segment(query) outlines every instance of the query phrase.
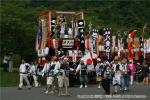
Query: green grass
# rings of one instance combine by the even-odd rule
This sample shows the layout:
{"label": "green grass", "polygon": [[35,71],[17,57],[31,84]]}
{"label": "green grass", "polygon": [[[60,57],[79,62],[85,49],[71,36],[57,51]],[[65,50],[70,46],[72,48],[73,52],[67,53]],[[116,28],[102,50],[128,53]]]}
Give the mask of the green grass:
{"label": "green grass", "polygon": [[5,87],[14,86],[18,86],[19,82],[19,76],[18,72],[3,72],[1,69],[0,74],[0,87]]}

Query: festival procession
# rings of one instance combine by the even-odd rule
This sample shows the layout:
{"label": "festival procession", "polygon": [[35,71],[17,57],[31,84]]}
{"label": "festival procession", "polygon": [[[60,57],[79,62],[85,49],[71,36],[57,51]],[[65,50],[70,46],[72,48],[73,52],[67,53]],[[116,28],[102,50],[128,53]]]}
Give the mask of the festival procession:
{"label": "festival procession", "polygon": [[[41,12],[38,17],[38,31],[36,35],[35,48],[36,54],[37,57],[30,62],[25,59],[26,58],[21,58],[20,64],[17,70],[19,71],[19,77],[17,91],[21,91],[26,90],[26,87],[30,91],[35,88],[40,88],[42,94],[53,95],[55,94],[59,97],[65,96],[69,97],[73,95],[72,94],[71,87],[75,88],[79,91],[85,88],[90,88],[94,85],[98,89],[104,91],[97,93],[103,95],[115,95],[127,93],[133,90],[130,88],[136,84],[137,82],[147,86],[150,85],[150,38],[144,38],[145,31],[144,31],[148,24],[144,24],[141,30],[139,36],[136,35],[139,30],[133,29],[129,32],[125,31],[114,31],[112,27],[106,27],[96,28],[93,22],[87,23],[85,17],[86,15],[83,10],[76,11],[72,10],[47,10]],[[10,56],[6,55],[3,60],[4,71],[11,71],[11,67]],[[117,35],[113,34],[116,32]]]}
{"label": "festival procession", "polygon": [[[36,45],[36,49],[38,56],[38,61],[34,61],[30,64],[23,59],[19,69],[20,75],[20,81],[18,90],[21,90],[23,86],[23,81],[24,79],[29,90],[32,87],[30,86],[39,87],[41,82],[39,79],[46,77],[46,87],[45,94],[51,94],[56,93],[60,96],[66,95],[70,95],[68,89],[70,85],[80,84],[79,88],[88,88],[89,82],[97,84],[97,88],[103,88],[106,94],[110,94],[110,85],[114,85],[114,95],[122,91],[127,91],[134,82],[135,77],[139,81],[143,81],[143,84],[150,84],[150,65],[148,61],[147,54],[150,53],[150,39],[143,39],[141,35],[141,37],[135,37],[136,29],[131,31],[130,33],[125,33],[118,32],[118,36],[113,36],[113,29],[109,28],[97,29],[93,28],[91,23],[87,32],[85,30],[85,26],[86,22],[84,20],[84,13],[80,11],[65,11],[53,10],[49,10],[45,12],[42,12],[39,18],[39,31],[37,34]],[[29,77],[32,77],[33,83],[29,82]],[[121,34],[126,34],[123,38]],[[65,19],[70,18],[69,22]],[[79,81],[78,83],[74,81]]]}

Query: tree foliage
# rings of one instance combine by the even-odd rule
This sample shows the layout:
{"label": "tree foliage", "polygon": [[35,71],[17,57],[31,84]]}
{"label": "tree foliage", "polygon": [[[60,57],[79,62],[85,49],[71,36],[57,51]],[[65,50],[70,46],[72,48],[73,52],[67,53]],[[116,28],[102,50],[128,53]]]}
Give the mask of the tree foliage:
{"label": "tree foliage", "polygon": [[91,22],[93,25],[93,27],[100,28],[106,27],[110,27],[113,29],[114,35],[118,31],[125,31],[129,32],[132,29],[137,29],[138,31],[138,35],[141,34],[143,25],[146,23],[147,25],[146,32],[144,36],[146,38],[150,37],[150,18],[149,20],[150,12],[150,6],[149,8],[150,2],[148,1],[96,1],[59,1],[42,0],[44,1],[38,0],[2,0],[1,3],[1,10],[0,8],[1,16],[0,24],[1,30],[1,42],[0,44],[2,52],[13,52],[20,55],[35,55],[35,40],[36,34],[38,31],[38,25],[37,21],[40,13],[43,11],[52,9],[59,10],[83,10],[85,13],[85,19],[87,24]]}

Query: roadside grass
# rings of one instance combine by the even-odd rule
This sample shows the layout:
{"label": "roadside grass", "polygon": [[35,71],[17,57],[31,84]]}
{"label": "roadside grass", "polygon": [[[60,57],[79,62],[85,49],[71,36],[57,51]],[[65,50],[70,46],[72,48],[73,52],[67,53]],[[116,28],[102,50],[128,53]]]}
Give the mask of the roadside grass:
{"label": "roadside grass", "polygon": [[17,86],[19,82],[19,75],[17,71],[11,72],[5,72],[1,70],[0,71],[0,87],[4,87]]}

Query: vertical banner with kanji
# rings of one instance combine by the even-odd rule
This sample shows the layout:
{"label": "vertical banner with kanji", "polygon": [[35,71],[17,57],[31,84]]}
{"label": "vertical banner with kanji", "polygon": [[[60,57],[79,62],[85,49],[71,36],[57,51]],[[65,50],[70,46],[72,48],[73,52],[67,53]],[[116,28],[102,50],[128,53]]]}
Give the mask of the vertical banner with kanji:
{"label": "vertical banner with kanji", "polygon": [[84,32],[84,20],[78,20],[78,35],[80,40],[80,44],[82,45],[80,45],[81,51],[85,51],[85,45]]}
{"label": "vertical banner with kanji", "polygon": [[110,61],[110,57],[111,47],[111,28],[105,28],[103,29],[104,35],[104,45],[106,53],[106,57],[107,61]]}

